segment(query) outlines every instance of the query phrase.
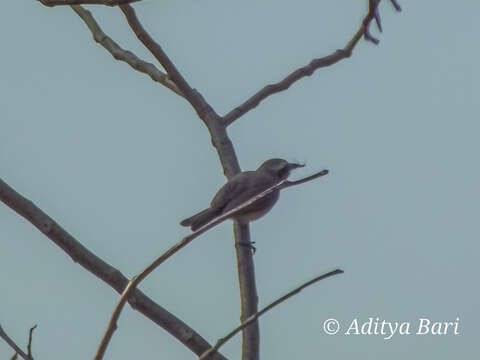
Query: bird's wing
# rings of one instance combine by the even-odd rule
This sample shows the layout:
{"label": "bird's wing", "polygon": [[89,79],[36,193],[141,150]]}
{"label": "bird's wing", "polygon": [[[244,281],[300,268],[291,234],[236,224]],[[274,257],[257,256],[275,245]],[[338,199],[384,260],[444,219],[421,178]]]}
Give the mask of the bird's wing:
{"label": "bird's wing", "polygon": [[218,209],[223,209],[229,205],[229,207],[240,205],[243,202],[263,191],[272,185],[272,179],[267,176],[263,176],[253,171],[246,171],[236,175],[219,190],[211,202],[211,207]]}
{"label": "bird's wing", "polygon": [[220,189],[216,194],[211,202],[211,207],[215,208],[220,210],[226,207],[229,202],[239,196],[248,187],[248,183],[245,181],[244,176],[246,172],[243,172],[236,175],[225,184]]}

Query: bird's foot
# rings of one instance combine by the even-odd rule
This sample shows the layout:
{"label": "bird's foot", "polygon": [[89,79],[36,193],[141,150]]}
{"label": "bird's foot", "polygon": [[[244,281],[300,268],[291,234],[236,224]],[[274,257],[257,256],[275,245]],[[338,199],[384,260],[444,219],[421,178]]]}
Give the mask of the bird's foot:
{"label": "bird's foot", "polygon": [[255,242],[247,241],[249,242],[241,242],[237,243],[241,246],[243,246],[249,248],[252,252],[254,255],[256,251],[256,247],[252,244],[255,244]]}

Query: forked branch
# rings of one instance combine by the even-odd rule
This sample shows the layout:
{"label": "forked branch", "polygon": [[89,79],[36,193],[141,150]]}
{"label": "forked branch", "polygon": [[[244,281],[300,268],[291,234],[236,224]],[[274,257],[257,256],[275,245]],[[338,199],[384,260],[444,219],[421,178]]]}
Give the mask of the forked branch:
{"label": "forked branch", "polygon": [[[296,70],[280,81],[276,83],[267,85],[262,89],[252,96],[242,104],[232,110],[223,117],[224,124],[228,126],[246,113],[259,105],[261,101],[274,94],[286,90],[297,81],[307,76],[311,76],[315,71],[321,68],[330,66],[342,60],[350,57],[354,48],[364,34],[366,39],[372,41],[373,38],[368,31],[371,21],[377,16],[379,20],[377,9],[381,0],[370,0],[369,5],[369,10],[360,27],[352,38],[343,49],[337,50],[333,53],[324,57],[312,60],[309,64]],[[397,10],[401,11],[395,0],[391,0]]]}

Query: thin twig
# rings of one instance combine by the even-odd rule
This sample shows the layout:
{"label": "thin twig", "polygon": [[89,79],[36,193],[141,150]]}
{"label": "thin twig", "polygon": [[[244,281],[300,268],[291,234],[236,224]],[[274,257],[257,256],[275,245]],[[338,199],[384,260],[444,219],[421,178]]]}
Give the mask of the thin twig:
{"label": "thin twig", "polygon": [[152,80],[158,82],[183,97],[182,93],[178,88],[169,78],[166,74],[161,71],[154,65],[139,58],[131,52],[120,47],[117,43],[104,33],[90,12],[79,5],[73,5],[72,8],[88,27],[92,34],[94,40],[102,46],[117,60],[125,62],[138,71],[150,76]]}
{"label": "thin twig", "polygon": [[71,5],[103,5],[111,7],[137,2],[142,0],[36,0],[48,7],[60,6]]}
{"label": "thin twig", "polygon": [[234,208],[216,217],[212,220],[181,240],[170,248],[147,267],[140,273],[131,279],[125,288],[110,318],[107,328],[99,345],[94,360],[101,360],[117,327],[117,322],[121,312],[131,292],[135,290],[139,283],[143,280],[160,265],[177,252],[203,233],[220,223],[236,214],[236,213],[274,191],[303,183],[328,174],[328,170],[323,170],[315,174],[305,178],[291,182],[287,180],[283,180],[278,183],[246,201]]}
{"label": "thin twig", "polygon": [[34,326],[30,328],[29,333],[29,338],[27,348],[29,358],[33,359],[31,347],[32,345],[33,336],[33,332],[37,327],[37,325],[34,325]]}
{"label": "thin twig", "polygon": [[286,181],[284,186],[282,187],[284,188],[292,186],[301,184],[315,179],[326,175],[329,173],[329,170],[323,170],[321,171],[316,173],[312,175],[302,179],[294,181]]}
{"label": "thin twig", "polygon": [[33,358],[24,352],[23,352],[19,346],[17,346],[15,342],[8,336],[0,325],[0,337],[18,354],[24,359],[27,360],[33,360]]}
{"label": "thin twig", "polygon": [[[72,258],[74,262],[78,263],[87,270],[108,284],[119,293],[123,292],[129,281],[119,270],[113,267],[91,252],[31,201],[21,195],[0,179],[0,200],[37,228]],[[160,326],[172,335],[198,356],[211,347],[209,343],[190,327],[174,315],[163,308],[138,289],[127,299],[133,309],[138,311]],[[226,359],[219,354],[219,359]]]}
{"label": "thin twig", "polygon": [[267,85],[252,96],[242,104],[232,110],[222,117],[225,125],[229,125],[242,116],[259,105],[261,101],[272,95],[286,90],[297,81],[307,76],[311,76],[315,71],[321,68],[330,66],[342,60],[350,57],[355,46],[364,34],[370,23],[375,17],[375,10],[378,5],[378,2],[374,8],[370,8],[360,27],[352,38],[343,49],[337,50],[333,53],[324,57],[312,60],[309,64],[294,71],[282,80],[276,83]]}
{"label": "thin twig", "polygon": [[251,316],[244,322],[225,336],[226,337],[221,338],[216,342],[215,346],[210,349],[200,356],[199,360],[204,360],[208,358],[208,356],[217,351],[224,344],[239,332],[261,316],[276,306],[285,301],[289,298],[301,292],[305,288],[319,281],[338,274],[342,274],[344,270],[338,269],[327,273],[314,278],[291,291],[281,297],[265,307],[261,310],[255,314]]}

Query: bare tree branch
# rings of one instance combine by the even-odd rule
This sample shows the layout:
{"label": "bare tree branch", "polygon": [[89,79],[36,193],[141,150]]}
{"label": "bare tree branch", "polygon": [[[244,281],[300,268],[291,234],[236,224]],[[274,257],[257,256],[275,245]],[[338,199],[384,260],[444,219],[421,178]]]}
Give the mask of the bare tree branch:
{"label": "bare tree branch", "polygon": [[[48,6],[97,3],[120,6],[130,26],[138,38],[150,51],[165,69],[170,80],[174,83],[179,91],[192,106],[209,130],[213,144],[218,152],[224,173],[229,178],[239,172],[240,168],[231,142],[226,132],[226,127],[241,116],[258,105],[262,100],[274,93],[285,90],[296,81],[305,76],[310,76],[316,69],[334,64],[344,58],[350,57],[353,49],[362,36],[372,41],[373,37],[369,36],[368,27],[374,18],[381,27],[377,6],[381,0],[373,0],[375,5],[366,16],[361,27],[345,48],[323,58],[313,60],[309,65],[297,70],[279,83],[267,86],[244,103],[232,111],[223,118],[219,117],[198,91],[192,88],[182,76],[173,63],[158,44],[151,38],[140,23],[132,7],[124,3],[134,2],[126,0],[111,1],[77,0],[70,1],[48,0],[37,0]],[[258,327],[254,330],[256,319],[251,317],[258,312],[253,263],[251,253],[238,245],[250,240],[248,225],[234,224],[242,303],[242,324],[250,319],[249,326],[243,328],[244,334],[243,359],[258,359],[258,348],[259,340]],[[116,326],[116,321],[127,300],[137,310],[139,297],[143,296],[149,301],[136,287],[143,278],[135,278],[129,281],[117,270],[97,258],[81,245],[31,202],[28,203],[42,214],[38,223],[36,223],[21,213],[25,217],[72,256],[75,261],[79,261],[65,247],[64,240],[78,244],[83,252],[94,257],[101,262],[101,267],[105,267],[112,273],[96,272],[88,268],[92,264],[79,263],[107,282],[101,275],[107,278],[115,276],[116,282],[112,287],[122,294],[123,304],[118,307],[118,315],[111,321],[113,330]],[[252,203],[247,202],[211,222],[183,239],[150,265],[151,269],[148,273],[203,232],[229,217],[232,213]],[[84,17],[77,11],[94,35],[95,40],[100,43],[115,56],[108,48],[123,51],[122,60],[128,62],[134,69],[133,61],[126,60],[126,52],[110,39],[105,44],[101,42],[102,32],[91,16],[88,19],[88,13],[83,12]],[[306,178],[295,182],[284,181],[251,200],[255,201],[278,188],[283,188],[308,181]],[[152,301],[157,311],[164,311],[166,316],[174,317]],[[178,332],[172,331],[147,315],[178,338]],[[309,180],[327,174],[322,172],[309,177]],[[202,342],[206,342],[197,335],[195,346]],[[183,341],[179,339],[196,353],[199,353]],[[398,5],[395,0],[391,0],[393,5]],[[0,182],[0,195],[2,195],[2,186]],[[175,318],[183,326],[187,326]],[[99,37],[95,38],[96,32]]]}
{"label": "bare tree branch", "polygon": [[193,89],[190,86],[177,69],[176,67],[158,43],[155,42],[142,26],[134,10],[130,5],[126,4],[127,5],[121,5],[120,8],[124,14],[131,28],[137,37],[159,62],[167,72],[171,80],[176,84],[187,100],[192,106],[198,114],[201,119],[204,120],[206,112],[213,110],[199,94]]}
{"label": "bare tree branch", "polygon": [[[187,236],[174,245],[159,257],[141,272],[130,280],[124,290],[111,316],[106,330],[96,353],[95,360],[101,360],[103,357],[114,332],[117,328],[117,322],[123,308],[130,295],[143,280],[160,265],[196,238],[208,230],[227,219],[230,218],[246,207],[259,200],[273,191],[304,183],[328,174],[328,170],[323,170],[315,174],[293,182],[287,180],[283,180],[225,213],[220,215]],[[299,290],[297,292],[312,283],[334,274],[325,275],[309,282]],[[253,322],[256,318],[249,322]]]}
{"label": "bare tree branch", "polygon": [[206,125],[210,133],[213,145],[216,149],[220,159],[225,177],[230,178],[241,170],[230,140],[219,116],[198,91],[192,88],[178,70],[172,61],[163,50],[159,44],[155,42],[142,26],[133,9],[130,5],[122,5],[120,8],[124,14],[129,25],[137,37],[159,62],[166,71],[169,77],[178,87],[186,99],[194,109],[200,118]]}
{"label": "bare tree branch", "polygon": [[37,327],[37,325],[34,325],[34,326],[30,328],[29,333],[29,338],[27,347],[28,355],[30,359],[33,359],[32,351],[31,349],[33,337],[33,332]]}
{"label": "bare tree branch", "polygon": [[92,33],[94,40],[102,46],[116,59],[120,61],[124,61],[136,70],[149,75],[151,79],[162,84],[179,95],[183,97],[183,95],[176,85],[170,80],[166,74],[159,70],[156,66],[151,63],[144,61],[131,52],[123,49],[113,40],[104,33],[89,11],[78,5],[71,5],[72,8],[85,23]]}
{"label": "bare tree branch", "polygon": [[28,347],[28,354],[22,351],[20,347],[8,336],[0,325],[0,336],[12,349],[24,359],[27,360],[33,360],[33,358],[31,355],[31,341],[33,329],[35,329],[36,325],[30,329],[30,333]]}
{"label": "bare tree branch", "polygon": [[36,0],[44,5],[50,7],[58,6],[73,5],[103,5],[111,7],[140,1],[142,0]]}
{"label": "bare tree branch", "polygon": [[[22,196],[0,179],[0,200],[39,229],[45,235],[69,255],[74,262],[78,263],[87,270],[108,284],[119,293],[123,293],[129,281],[120,271],[108,264],[91,252],[40,209],[32,202]],[[199,356],[210,347],[207,341],[182,321],[156,303],[137,289],[128,299],[129,303],[133,309],[137,310],[167,331]],[[225,359],[223,356],[219,355],[219,359]]]}
{"label": "bare tree branch", "polygon": [[[367,36],[368,30],[368,26],[375,17],[375,12],[380,0],[372,0],[377,2],[373,8],[370,8],[368,13],[362,22],[361,26],[352,38],[343,49],[337,50],[332,54],[312,60],[309,64],[296,70],[279,82],[267,85],[242,104],[232,110],[223,117],[224,124],[228,126],[246,113],[259,105],[261,101],[274,94],[288,89],[293,84],[304,77],[312,75],[317,69],[330,66],[342,60],[350,57],[354,48],[363,35]],[[374,39],[370,35],[369,40]]]}
{"label": "bare tree branch", "polygon": [[214,347],[213,347],[200,356],[199,360],[203,360],[207,359],[210,355],[217,351],[224,344],[240,331],[249,325],[256,320],[261,316],[276,306],[285,301],[289,298],[301,292],[305,288],[319,281],[338,274],[342,274],[344,270],[338,269],[327,273],[314,278],[291,291],[284,295],[267,306],[247,319],[240,325],[225,336],[217,341]]}

